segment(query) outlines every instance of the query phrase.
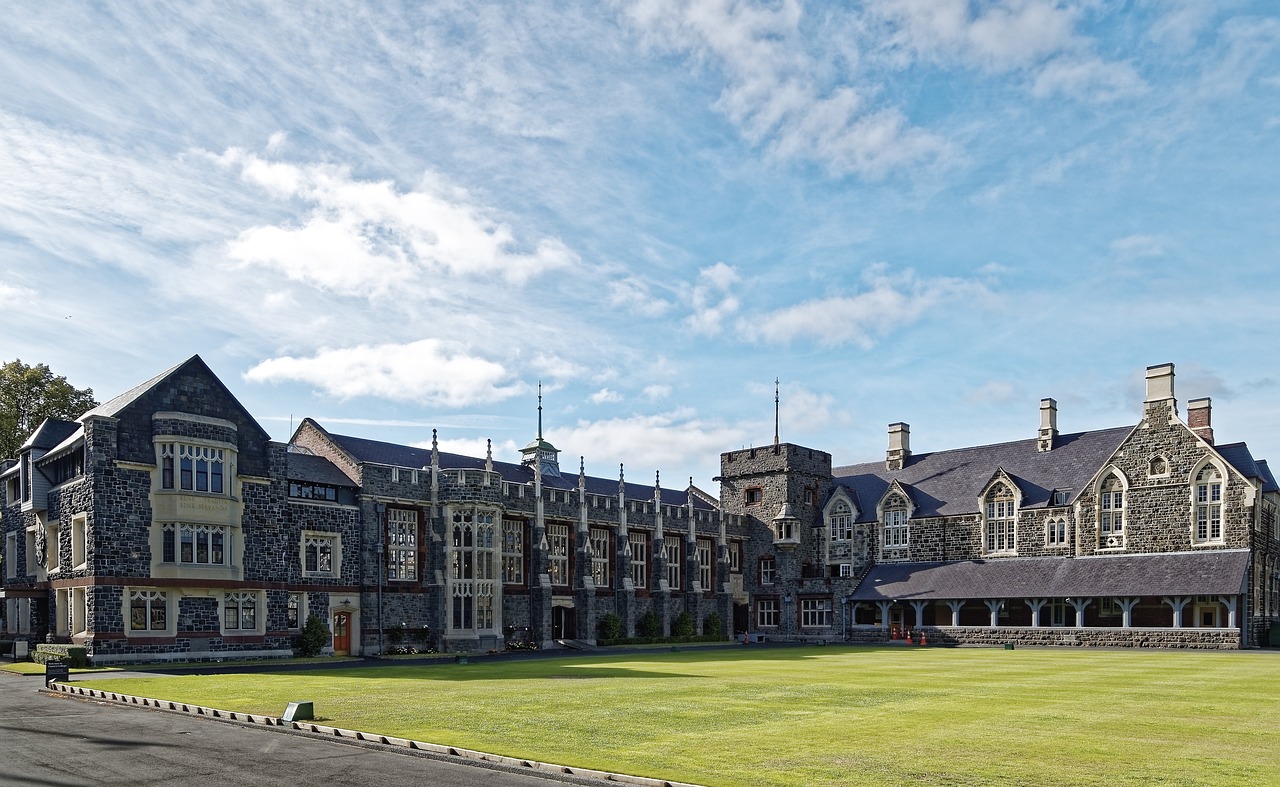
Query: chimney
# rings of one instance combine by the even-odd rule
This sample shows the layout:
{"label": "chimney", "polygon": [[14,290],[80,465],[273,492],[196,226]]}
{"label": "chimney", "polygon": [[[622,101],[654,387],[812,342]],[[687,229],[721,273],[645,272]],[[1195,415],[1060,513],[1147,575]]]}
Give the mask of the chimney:
{"label": "chimney", "polygon": [[1058,434],[1057,423],[1057,412],[1056,401],[1051,398],[1045,398],[1040,400],[1040,425],[1038,435],[1038,451],[1047,452],[1053,449],[1055,440]]}
{"label": "chimney", "polygon": [[1214,435],[1211,420],[1211,398],[1205,397],[1189,400],[1187,404],[1187,424],[1191,431],[1209,445],[1214,445]]}
{"label": "chimney", "polygon": [[889,443],[886,460],[886,468],[891,471],[900,470],[904,467],[910,456],[909,440],[910,430],[909,424],[898,422],[888,426],[888,437]]}
{"label": "chimney", "polygon": [[1174,393],[1174,365],[1170,363],[1146,368],[1146,395],[1144,401],[1144,410],[1150,410],[1155,404],[1167,404],[1170,416],[1174,415],[1177,411]]}

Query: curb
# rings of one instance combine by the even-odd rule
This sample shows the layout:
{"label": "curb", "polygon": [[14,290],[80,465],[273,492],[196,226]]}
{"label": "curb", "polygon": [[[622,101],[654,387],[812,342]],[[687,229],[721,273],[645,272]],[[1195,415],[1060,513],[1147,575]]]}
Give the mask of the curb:
{"label": "curb", "polygon": [[511,757],[473,750],[299,721],[288,722],[276,717],[217,709],[186,703],[148,698],[54,682],[46,686],[46,691],[119,704],[176,712],[247,725],[271,727],[352,741],[390,746],[421,752],[443,759],[472,764],[482,763],[527,773],[531,772],[552,777],[572,777],[577,779],[651,787],[700,787],[693,784],[569,766]]}

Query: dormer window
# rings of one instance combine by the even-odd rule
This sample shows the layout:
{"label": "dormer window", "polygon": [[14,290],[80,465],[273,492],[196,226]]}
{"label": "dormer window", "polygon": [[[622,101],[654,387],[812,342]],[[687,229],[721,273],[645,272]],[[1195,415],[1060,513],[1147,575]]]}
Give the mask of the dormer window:
{"label": "dormer window", "polygon": [[1113,473],[1105,478],[1100,486],[1099,499],[1099,530],[1100,548],[1122,547],[1124,543],[1125,493],[1122,481]]}
{"label": "dormer window", "polygon": [[1223,485],[1221,473],[1214,465],[1206,465],[1197,475],[1194,488],[1196,517],[1194,525],[1194,542],[1199,543],[1221,542],[1223,536],[1222,525],[1222,510]]}
{"label": "dormer window", "polygon": [[1016,501],[1012,490],[1006,483],[996,483],[988,492],[985,499],[985,534],[984,543],[986,553],[1016,552]]}
{"label": "dormer window", "polygon": [[842,501],[838,501],[832,507],[829,518],[831,538],[835,541],[848,541],[852,539],[853,533],[853,519],[852,512],[848,504]]}
{"label": "dormer window", "polygon": [[883,538],[882,542],[883,548],[900,548],[908,546],[908,510],[906,501],[900,495],[891,495],[885,502],[882,511]]}

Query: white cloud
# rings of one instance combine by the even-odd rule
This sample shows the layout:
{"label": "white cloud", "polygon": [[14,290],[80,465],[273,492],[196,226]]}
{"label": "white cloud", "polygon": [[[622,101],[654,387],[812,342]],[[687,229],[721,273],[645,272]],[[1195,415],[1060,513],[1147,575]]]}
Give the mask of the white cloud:
{"label": "white cloud", "polygon": [[1047,98],[1059,94],[1082,100],[1111,101],[1142,94],[1149,88],[1133,67],[1127,63],[1107,62],[1094,57],[1063,57],[1054,60],[1045,65],[1034,79],[1032,94],[1040,98]]}
{"label": "white cloud", "polygon": [[[692,458],[717,457],[721,451],[741,443],[745,432],[744,428],[699,418],[692,410],[680,409],[671,412],[594,421],[579,421],[573,427],[555,430],[554,442],[567,452],[588,453],[588,472],[594,475],[608,475],[603,470],[595,469],[602,465],[616,467],[619,462],[626,462],[628,480],[634,482],[652,478],[652,471],[673,465],[688,467]],[[688,483],[686,478],[668,479],[663,482],[667,488],[682,488]]]}
{"label": "white cloud", "polygon": [[672,389],[670,385],[657,384],[646,386],[643,390],[643,395],[645,399],[651,402],[662,400],[667,398],[671,395]]}
{"label": "white cloud", "polygon": [[1073,39],[1074,12],[1062,3],[1030,0],[1011,0],[989,4],[974,9],[969,0],[879,0],[867,4],[872,14],[890,23],[892,31],[884,46],[891,51],[904,49],[906,54],[928,60],[954,58],[980,69],[997,72],[1026,67],[1069,45]]}
{"label": "white cloud", "polygon": [[737,311],[740,305],[738,298],[729,291],[740,278],[735,269],[721,261],[716,264],[700,271],[698,282],[694,285],[690,297],[693,312],[685,321],[686,325],[697,334],[716,335],[721,330],[723,321]]}
{"label": "white cloud", "polygon": [[512,375],[499,363],[469,354],[465,347],[431,338],[407,344],[390,344],[333,349],[323,348],[308,358],[282,357],[263,360],[244,374],[249,382],[272,383],[294,381],[310,384],[331,395],[345,399],[364,396],[453,407],[501,401],[524,392],[527,387],[511,379]]}
{"label": "white cloud", "polygon": [[1041,98],[1061,94],[1080,100],[1109,101],[1145,92],[1147,85],[1129,63],[1106,61],[1091,53],[1092,41],[1076,33],[1080,5],[1056,0],[1003,0],[978,6],[967,0],[878,0],[869,4],[869,13],[889,29],[881,47],[900,68],[917,60],[938,63],[956,62],[989,74],[1020,72],[1031,75],[1033,95]]}
{"label": "white cloud", "polygon": [[1007,381],[997,381],[993,380],[967,392],[965,396],[966,401],[972,404],[1000,404],[1012,401],[1017,397],[1018,392],[1015,385]]}
{"label": "white cloud", "polygon": [[330,165],[297,165],[267,161],[239,149],[230,149],[218,159],[226,165],[238,167],[244,180],[257,184],[278,197],[299,200],[310,209],[306,219],[298,224],[257,226],[246,230],[227,246],[229,257],[244,264],[268,266],[283,271],[289,278],[333,291],[369,296],[400,292],[407,286],[424,287],[437,275],[499,277],[512,284],[522,284],[537,275],[578,264],[578,256],[557,238],[542,238],[528,247],[517,240],[510,226],[493,217],[491,209],[473,204],[468,195],[428,173],[414,191],[401,192],[388,181],[364,181],[354,178],[347,168]]}
{"label": "white cloud", "polygon": [[614,403],[622,401],[623,395],[606,387],[593,393],[588,396],[588,401],[594,404]]}
{"label": "white cloud", "polygon": [[1166,251],[1163,244],[1159,238],[1148,235],[1131,235],[1111,242],[1110,247],[1112,252],[1118,259],[1126,261],[1137,259],[1163,256]]}
{"label": "white cloud", "polygon": [[990,295],[985,285],[977,282],[947,277],[931,279],[920,278],[911,270],[893,275],[883,263],[869,267],[863,274],[865,290],[851,295],[835,296],[813,300],[740,321],[739,328],[746,336],[769,343],[784,343],[809,338],[824,346],[836,346],[851,342],[868,350],[882,336],[913,323],[929,310],[953,302],[972,302]]}
{"label": "white cloud", "polygon": [[876,87],[848,83],[832,84],[822,55],[809,52],[800,25],[803,9],[799,0],[787,0],[770,7],[734,2],[694,2],[690,0],[641,0],[630,5],[630,18],[652,44],[690,53],[696,60],[713,62],[723,70],[727,84],[716,105],[752,144],[763,145],[780,158],[816,160],[835,175],[855,174],[875,179],[897,169],[928,162],[946,153],[949,145],[940,137],[912,126],[899,110],[877,106],[869,100]]}
{"label": "white cloud", "polygon": [[608,287],[608,301],[611,306],[622,308],[632,313],[647,317],[658,317],[669,311],[673,304],[655,295],[650,284],[639,277],[632,276],[609,282]]}

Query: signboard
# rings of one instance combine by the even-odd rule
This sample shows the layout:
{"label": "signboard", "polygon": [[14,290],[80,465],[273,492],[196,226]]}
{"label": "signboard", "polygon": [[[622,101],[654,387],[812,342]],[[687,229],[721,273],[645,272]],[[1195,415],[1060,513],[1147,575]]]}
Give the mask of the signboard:
{"label": "signboard", "polygon": [[46,686],[55,680],[63,682],[69,682],[69,668],[66,660],[50,658],[45,662],[46,670],[45,674]]}

